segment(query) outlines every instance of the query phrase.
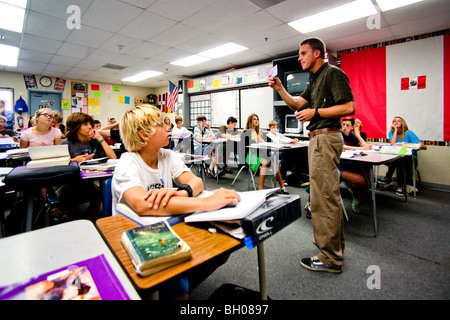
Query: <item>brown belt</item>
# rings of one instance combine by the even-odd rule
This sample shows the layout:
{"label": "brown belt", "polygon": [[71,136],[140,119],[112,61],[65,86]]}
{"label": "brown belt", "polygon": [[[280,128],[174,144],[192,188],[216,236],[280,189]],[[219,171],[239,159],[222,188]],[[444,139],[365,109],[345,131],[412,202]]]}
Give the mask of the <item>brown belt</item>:
{"label": "brown belt", "polygon": [[315,136],[321,134],[333,132],[338,132],[341,130],[337,128],[321,128],[323,129],[318,129],[310,132],[308,133],[309,137],[309,139],[311,139]]}

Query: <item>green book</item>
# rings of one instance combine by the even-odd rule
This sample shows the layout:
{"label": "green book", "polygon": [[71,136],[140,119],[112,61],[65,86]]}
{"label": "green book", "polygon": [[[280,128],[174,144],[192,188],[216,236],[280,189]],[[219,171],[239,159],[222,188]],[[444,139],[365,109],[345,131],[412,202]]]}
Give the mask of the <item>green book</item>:
{"label": "green book", "polygon": [[183,261],[191,258],[191,253],[190,249],[187,245],[172,229],[166,221],[163,221],[150,225],[138,227],[125,231],[122,235],[121,240],[122,244],[129,255],[138,274],[145,276],[179,263]]}

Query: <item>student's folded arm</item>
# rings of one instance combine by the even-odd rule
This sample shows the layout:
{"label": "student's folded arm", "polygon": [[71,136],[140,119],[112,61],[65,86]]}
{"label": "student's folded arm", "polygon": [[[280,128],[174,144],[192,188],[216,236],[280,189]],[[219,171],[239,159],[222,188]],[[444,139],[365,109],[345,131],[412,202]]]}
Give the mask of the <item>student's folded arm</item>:
{"label": "student's folded arm", "polygon": [[241,200],[235,190],[225,189],[222,188],[218,190],[210,196],[205,198],[195,197],[173,196],[171,197],[166,206],[159,205],[156,209],[145,200],[145,190],[141,187],[133,187],[124,192],[123,196],[127,204],[140,216],[167,216],[188,213],[192,213],[196,211],[209,211],[216,210],[231,204],[235,205]]}

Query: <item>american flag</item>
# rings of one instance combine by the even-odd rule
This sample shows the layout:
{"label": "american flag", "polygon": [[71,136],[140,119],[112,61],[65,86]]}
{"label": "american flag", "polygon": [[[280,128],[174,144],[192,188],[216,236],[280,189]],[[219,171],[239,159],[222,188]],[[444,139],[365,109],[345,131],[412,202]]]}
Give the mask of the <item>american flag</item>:
{"label": "american flag", "polygon": [[166,105],[168,114],[169,113],[173,113],[175,112],[175,108],[178,100],[178,92],[177,88],[173,83],[169,81],[168,91],[167,96]]}

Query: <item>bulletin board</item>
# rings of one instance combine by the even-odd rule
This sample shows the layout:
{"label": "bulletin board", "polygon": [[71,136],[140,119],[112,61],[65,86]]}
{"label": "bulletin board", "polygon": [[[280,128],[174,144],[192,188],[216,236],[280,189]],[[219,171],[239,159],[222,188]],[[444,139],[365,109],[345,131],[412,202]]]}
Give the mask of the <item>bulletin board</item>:
{"label": "bulletin board", "polygon": [[71,97],[72,113],[79,112],[89,113],[88,112],[88,84],[84,83],[72,82],[71,93]]}
{"label": "bulletin board", "polygon": [[268,125],[270,121],[274,120],[273,93],[273,89],[267,86],[265,87],[260,87],[256,88],[244,89],[240,90],[241,94],[241,111],[242,127],[244,127],[246,123],[248,116],[253,113],[257,114],[259,118],[261,128],[268,129]]}

